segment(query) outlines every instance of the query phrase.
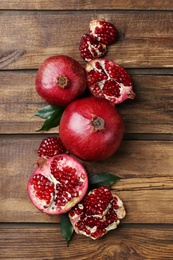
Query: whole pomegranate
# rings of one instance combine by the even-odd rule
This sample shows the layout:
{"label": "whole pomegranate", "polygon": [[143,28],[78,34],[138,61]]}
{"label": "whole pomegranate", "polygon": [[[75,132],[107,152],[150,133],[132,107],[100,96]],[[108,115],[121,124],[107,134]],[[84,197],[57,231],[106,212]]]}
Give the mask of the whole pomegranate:
{"label": "whole pomegranate", "polygon": [[124,122],[120,114],[116,108],[112,103],[105,99],[97,98],[92,96],[77,100],[68,105],[64,111],[60,121],[59,130],[60,137],[64,145],[69,152],[75,156],[85,161],[93,161],[102,160],[107,158],[113,154],[118,148],[120,144],[124,134]]}
{"label": "whole pomegranate", "polygon": [[96,96],[97,97],[101,97],[107,99],[113,103],[114,104],[118,104],[122,102],[127,99],[133,99],[135,98],[135,94],[133,91],[133,85],[131,77],[123,67],[111,60],[100,58],[91,61],[86,64],[86,73],[87,77],[88,87],[92,95]]}
{"label": "whole pomegranate", "polygon": [[86,78],[85,71],[79,63],[75,60],[68,56],[62,55],[57,56],[53,56],[46,59],[41,65],[37,73],[35,83],[37,92],[45,101],[51,105],[60,106],[65,106],[74,100],[82,95],[86,88]]}
{"label": "whole pomegranate", "polygon": [[28,193],[31,200],[35,207],[45,213],[52,214],[60,214],[64,213],[68,211],[83,198],[87,191],[88,187],[88,177],[86,172],[83,166],[75,159],[69,155],[65,154],[61,154],[52,157],[48,159],[44,157],[41,157],[38,162],[38,167],[34,172],[29,179],[28,184]]}
{"label": "whole pomegranate", "polygon": [[83,200],[70,210],[69,215],[70,220],[77,234],[82,234],[86,236],[90,237],[95,240],[101,237],[106,234],[109,230],[116,229],[118,224],[120,223],[120,219],[122,219],[125,217],[126,213],[123,203],[117,195],[113,195],[110,190],[107,186],[102,186],[98,188],[93,190],[92,190],[85,196]]}

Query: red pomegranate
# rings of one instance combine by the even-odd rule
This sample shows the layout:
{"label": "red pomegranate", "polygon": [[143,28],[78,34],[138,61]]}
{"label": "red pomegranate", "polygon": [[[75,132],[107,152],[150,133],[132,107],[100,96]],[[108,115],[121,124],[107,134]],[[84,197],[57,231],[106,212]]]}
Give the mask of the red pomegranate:
{"label": "red pomegranate", "polygon": [[75,156],[85,161],[93,161],[102,160],[107,158],[113,154],[118,148],[120,144],[124,134],[124,123],[122,118],[116,107],[112,103],[105,99],[98,98],[91,96],[93,97],[88,97],[77,100],[68,105],[64,111],[60,121],[59,130],[60,137],[64,145],[69,152]]}
{"label": "red pomegranate", "polygon": [[90,237],[95,240],[101,237],[111,230],[116,229],[118,224],[119,224],[121,219],[125,218],[126,212],[123,203],[120,198],[116,195],[112,194],[109,188],[105,186],[98,187],[100,188],[92,190],[85,196],[83,200],[70,210],[69,215],[70,220],[77,234],[82,234],[86,236]]}
{"label": "red pomegranate", "polygon": [[86,88],[86,76],[85,71],[79,63],[75,60],[70,57],[63,55],[53,56],[46,59],[41,65],[37,73],[35,83],[37,92],[45,101],[51,105],[60,106],[65,106],[82,95]]}
{"label": "red pomegranate", "polygon": [[122,102],[127,99],[133,99],[135,98],[135,94],[133,91],[133,85],[131,77],[123,67],[111,60],[100,58],[91,61],[87,63],[86,68],[86,73],[87,77],[88,87],[92,95],[96,96],[97,97],[101,97],[107,99],[113,103],[114,104],[118,104]]}
{"label": "red pomegranate", "polygon": [[65,154],[61,154],[50,158],[49,159],[42,157],[39,159],[37,168],[34,172],[29,179],[28,184],[28,193],[31,200],[35,207],[45,213],[52,214],[60,214],[64,213],[68,211],[83,198],[87,191],[88,187],[88,177],[84,167],[75,159],[69,155]]}

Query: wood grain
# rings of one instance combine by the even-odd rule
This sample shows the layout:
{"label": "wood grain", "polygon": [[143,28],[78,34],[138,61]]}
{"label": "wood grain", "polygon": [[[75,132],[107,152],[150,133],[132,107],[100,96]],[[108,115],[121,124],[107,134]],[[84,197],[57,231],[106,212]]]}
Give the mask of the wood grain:
{"label": "wood grain", "polygon": [[[114,193],[118,194],[124,201],[128,213],[126,218],[122,222],[127,223],[173,223],[172,215],[173,207],[172,201],[173,197],[172,188],[173,190],[173,179],[172,172],[173,164],[172,160],[173,154],[173,145],[171,141],[157,141],[125,140],[116,154],[109,159],[99,163],[85,163],[83,162],[89,174],[100,173],[106,171],[121,177],[122,179],[113,186]],[[1,165],[0,186],[0,201],[1,207],[0,222],[59,222],[59,216],[49,216],[38,211],[32,204],[29,199],[27,192],[27,182],[30,175],[35,170],[35,163],[37,159],[36,150],[41,140],[40,136],[20,136],[14,137],[4,139],[3,136],[0,140],[1,149],[0,154]],[[163,219],[163,211],[165,213]]]}
{"label": "wood grain", "polygon": [[31,0],[26,1],[18,0],[17,2],[13,0],[8,0],[8,2],[5,0],[1,0],[0,5],[0,9],[8,9],[8,10],[12,9],[12,10],[16,9],[41,10],[96,10],[101,9],[108,10],[117,10],[121,9],[128,10],[173,10],[173,4],[172,0],[156,0],[158,1],[153,0],[139,1],[135,2],[135,4],[133,0],[124,0],[114,1],[116,0],[109,1],[109,5],[106,1],[95,0],[95,1],[91,3],[91,1],[87,0],[80,1],[76,0],[66,0],[68,1],[57,0],[59,1],[53,0],[48,3],[46,0],[39,0],[35,1]]}
{"label": "wood grain", "polygon": [[[172,85],[173,75],[135,75],[131,74],[134,82],[134,90],[137,96],[136,96],[135,100],[128,100],[117,106],[124,119],[126,127],[126,133],[144,133],[171,134],[173,131],[173,102],[172,104],[173,96],[173,87]],[[0,94],[1,98],[0,103],[0,114],[1,116],[0,133],[18,134],[23,133],[33,133],[41,127],[44,121],[36,117],[31,119],[31,116],[39,109],[46,105],[38,95],[35,89],[35,83],[36,71],[0,71]],[[49,133],[53,133],[57,132],[57,128],[49,130]]]}
{"label": "wood grain", "polygon": [[79,49],[79,43],[82,35],[88,31],[88,26],[91,19],[100,19],[105,18],[114,24],[117,28],[119,32],[119,39],[116,44],[111,45],[106,56],[128,68],[172,68],[173,48],[172,36],[173,32],[173,27],[169,25],[173,23],[173,12],[167,12],[112,12],[114,11],[106,12],[104,11],[96,13],[80,12],[71,12],[71,13],[51,11],[44,12],[18,11],[5,12],[0,11],[0,31],[1,39],[0,62],[1,69],[33,69],[38,68],[42,61],[51,55],[60,54],[68,55],[74,58],[84,64],[80,57]]}
{"label": "wood grain", "polygon": [[59,230],[59,225],[15,225],[9,225],[11,226],[1,225],[0,233],[4,235],[0,239],[0,259],[32,259],[40,259],[53,260],[51,259],[60,260],[67,260],[71,259],[82,260],[90,259],[95,260],[137,260],[146,259],[161,260],[172,259],[173,251],[173,232],[172,227],[145,226],[125,226],[123,225],[119,226],[117,230],[112,231],[100,240],[94,241],[88,238],[74,234],[74,235],[68,248]]}

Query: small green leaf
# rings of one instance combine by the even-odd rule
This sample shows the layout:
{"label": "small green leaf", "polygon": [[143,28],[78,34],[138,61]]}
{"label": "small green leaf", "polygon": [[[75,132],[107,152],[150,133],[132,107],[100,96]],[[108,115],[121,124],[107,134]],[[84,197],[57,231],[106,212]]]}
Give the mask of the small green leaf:
{"label": "small green leaf", "polygon": [[37,133],[39,131],[48,131],[50,129],[59,125],[62,114],[63,113],[59,113],[59,111],[56,111],[50,115],[45,121],[42,126],[38,131],[37,129]]}
{"label": "small green leaf", "polygon": [[63,214],[61,215],[60,216],[60,230],[62,235],[65,239],[67,243],[67,247],[68,246],[73,234],[74,230],[72,225],[68,216],[68,214]]}
{"label": "small green leaf", "polygon": [[37,132],[40,131],[47,131],[52,128],[58,126],[63,112],[65,108],[64,107],[56,106],[55,106],[48,105],[38,110],[33,116],[37,116],[43,119],[46,119],[42,126]]}
{"label": "small green leaf", "polygon": [[120,177],[109,173],[103,172],[103,173],[92,175],[89,179],[89,187],[90,189],[97,188],[101,186],[110,186],[115,182],[120,179]]}
{"label": "small green leaf", "polygon": [[60,110],[61,112],[62,108],[63,107],[54,106],[50,105],[46,105],[46,106],[38,110],[32,117],[37,116],[43,119],[46,119],[56,111]]}

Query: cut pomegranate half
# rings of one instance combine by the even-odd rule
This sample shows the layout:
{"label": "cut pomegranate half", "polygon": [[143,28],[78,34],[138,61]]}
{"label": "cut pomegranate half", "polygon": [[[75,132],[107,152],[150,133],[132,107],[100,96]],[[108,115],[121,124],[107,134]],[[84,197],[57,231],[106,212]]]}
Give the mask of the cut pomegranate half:
{"label": "cut pomegranate half", "polygon": [[29,179],[28,184],[28,193],[31,200],[34,205],[40,210],[45,213],[52,214],[60,214],[64,213],[68,211],[83,198],[87,191],[88,187],[88,177],[84,167],[75,159],[69,155],[65,154],[60,154],[62,155],[57,155],[48,159],[43,157],[40,157],[37,168],[34,172]]}
{"label": "cut pomegranate half", "polygon": [[107,99],[113,103],[114,104],[118,104],[122,102],[127,99],[134,99],[136,95],[133,91],[133,83],[131,77],[123,67],[111,60],[100,58],[91,61],[86,64],[86,73],[87,77],[88,87],[93,96],[104,98]]}

